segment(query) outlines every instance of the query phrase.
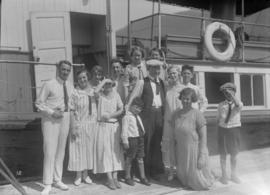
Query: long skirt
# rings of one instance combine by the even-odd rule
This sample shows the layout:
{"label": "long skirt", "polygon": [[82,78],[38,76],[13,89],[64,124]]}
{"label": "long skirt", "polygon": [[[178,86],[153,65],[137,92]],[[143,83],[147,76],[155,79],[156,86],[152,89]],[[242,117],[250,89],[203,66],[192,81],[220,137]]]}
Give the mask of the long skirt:
{"label": "long skirt", "polygon": [[97,126],[97,131],[95,140],[94,157],[94,167],[93,172],[96,173],[103,173],[122,170],[124,169],[124,162],[123,149],[121,148],[119,123],[118,122],[114,123],[106,123],[100,122]]}
{"label": "long skirt", "polygon": [[93,169],[94,155],[93,157],[94,149],[94,142],[95,134],[97,123],[95,122],[81,122],[78,127],[79,128],[77,131],[79,135],[74,140],[71,135],[70,137],[69,146],[69,159],[68,170],[73,171],[78,171],[89,170]]}

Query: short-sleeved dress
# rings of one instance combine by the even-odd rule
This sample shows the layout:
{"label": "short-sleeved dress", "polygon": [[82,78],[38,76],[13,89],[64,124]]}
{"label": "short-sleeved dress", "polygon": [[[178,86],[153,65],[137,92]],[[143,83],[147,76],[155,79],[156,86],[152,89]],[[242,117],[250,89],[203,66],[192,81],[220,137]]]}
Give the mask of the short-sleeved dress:
{"label": "short-sleeved dress", "polygon": [[172,125],[174,128],[175,152],[176,160],[176,173],[178,178],[182,184],[195,190],[205,190],[209,189],[212,185],[214,180],[209,167],[209,162],[208,151],[205,151],[206,159],[206,163],[205,167],[200,170],[197,167],[198,156],[199,138],[197,130],[206,125],[205,119],[200,111],[196,109],[192,109],[185,114],[181,109],[177,109],[174,113],[172,117]]}
{"label": "short-sleeved dress", "polygon": [[99,100],[98,113],[98,121],[96,137],[95,141],[94,158],[94,173],[103,173],[121,170],[123,170],[124,166],[124,160],[123,151],[121,147],[120,140],[121,140],[120,136],[121,134],[119,124],[117,119],[111,119],[107,122],[100,122],[99,119],[103,114],[110,114],[115,112],[123,106],[120,96],[117,92],[113,91],[110,97],[103,95],[105,94],[100,94]]}
{"label": "short-sleeved dress", "polygon": [[[71,106],[74,110],[74,116],[72,122],[71,128],[76,128],[79,135],[75,140],[70,137],[69,144],[69,159],[68,170],[73,171],[82,171],[87,169],[89,170],[93,169],[93,160],[94,140],[96,131],[97,121],[97,108],[95,99],[93,95],[93,88],[86,91],[78,89],[77,88],[71,96],[70,102]],[[91,106],[88,105],[91,103]]]}

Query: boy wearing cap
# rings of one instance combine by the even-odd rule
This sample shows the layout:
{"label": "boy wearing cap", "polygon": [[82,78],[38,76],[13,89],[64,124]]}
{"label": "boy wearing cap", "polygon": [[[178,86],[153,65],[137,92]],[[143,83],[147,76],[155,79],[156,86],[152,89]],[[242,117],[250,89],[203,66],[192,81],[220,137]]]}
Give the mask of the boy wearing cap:
{"label": "boy wearing cap", "polygon": [[243,104],[235,95],[236,91],[236,86],[232,83],[226,83],[219,88],[224,93],[225,100],[218,104],[218,110],[217,122],[218,126],[218,144],[220,156],[220,162],[221,166],[222,176],[220,180],[222,184],[228,184],[228,177],[226,171],[226,155],[230,153],[231,173],[231,180],[236,183],[240,183],[241,182],[236,173],[237,155],[239,151],[240,141],[240,132],[241,122],[240,118],[241,118],[240,114]]}
{"label": "boy wearing cap", "polygon": [[164,173],[164,166],[162,161],[161,144],[161,140],[163,132],[163,120],[165,101],[165,89],[163,81],[159,78],[161,67],[163,64],[160,60],[153,59],[146,62],[149,74],[144,80],[139,80],[136,85],[130,96],[130,98],[126,106],[126,110],[128,110],[131,103],[135,97],[141,97],[144,104],[141,114],[142,121],[145,128],[145,166],[146,174],[151,177],[155,179],[159,180],[160,174]]}
{"label": "boy wearing cap", "polygon": [[143,107],[143,101],[139,98],[135,98],[132,102],[130,107],[126,114],[122,119],[122,131],[121,135],[123,146],[126,151],[125,174],[126,174],[125,178],[125,182],[129,185],[134,186],[135,184],[133,180],[131,178],[131,174],[130,174],[132,166],[132,161],[136,158],[138,165],[140,176],[140,182],[145,185],[150,186],[150,184],[146,178],[145,176],[144,163],[144,137],[145,131],[141,119],[139,115]]}

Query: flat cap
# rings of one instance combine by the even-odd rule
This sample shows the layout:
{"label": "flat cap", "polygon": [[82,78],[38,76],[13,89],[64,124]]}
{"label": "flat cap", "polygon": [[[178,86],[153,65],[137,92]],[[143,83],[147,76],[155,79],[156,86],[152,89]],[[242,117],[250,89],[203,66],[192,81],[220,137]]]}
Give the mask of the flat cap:
{"label": "flat cap", "polygon": [[234,83],[228,82],[224,84],[220,87],[220,91],[229,90],[235,91],[236,93],[236,87]]}
{"label": "flat cap", "polygon": [[159,60],[153,59],[146,61],[146,65],[149,66],[162,66],[163,64],[164,63]]}

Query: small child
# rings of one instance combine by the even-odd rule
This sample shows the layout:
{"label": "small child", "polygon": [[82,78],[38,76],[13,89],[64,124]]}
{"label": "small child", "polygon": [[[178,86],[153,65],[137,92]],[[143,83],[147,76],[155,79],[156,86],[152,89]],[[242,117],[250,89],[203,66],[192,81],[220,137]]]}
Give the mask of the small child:
{"label": "small child", "polygon": [[145,133],[143,125],[141,119],[138,114],[141,112],[143,106],[143,102],[140,98],[136,98],[132,101],[131,105],[122,120],[122,132],[121,136],[123,144],[123,146],[126,151],[125,174],[125,182],[129,185],[134,186],[135,184],[131,177],[131,173],[132,161],[136,158],[138,164],[140,176],[140,182],[145,185],[149,186],[151,185],[145,176],[144,165],[144,160],[143,162],[144,154],[144,135]]}
{"label": "small child", "polygon": [[226,171],[226,155],[230,153],[231,171],[231,180],[236,183],[240,183],[241,182],[236,173],[237,155],[239,151],[240,141],[240,126],[241,128],[240,114],[243,104],[235,95],[236,91],[236,86],[232,83],[226,83],[219,88],[223,93],[225,97],[225,101],[219,102],[218,111],[218,116],[217,120],[218,126],[218,142],[220,157],[220,162],[221,166],[222,176],[220,180],[222,184],[228,184],[228,177]]}

